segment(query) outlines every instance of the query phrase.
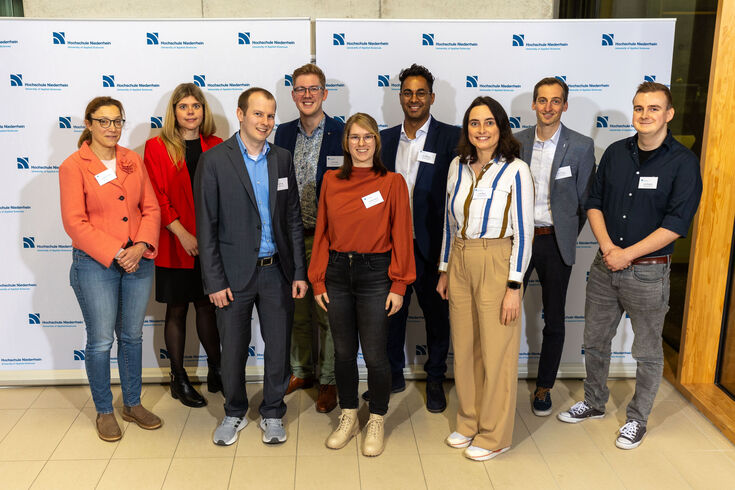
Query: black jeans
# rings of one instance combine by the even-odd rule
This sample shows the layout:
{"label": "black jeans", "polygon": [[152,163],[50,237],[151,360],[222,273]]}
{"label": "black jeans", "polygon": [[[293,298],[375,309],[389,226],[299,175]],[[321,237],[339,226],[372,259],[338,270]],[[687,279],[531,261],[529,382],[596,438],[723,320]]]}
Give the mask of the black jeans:
{"label": "black jeans", "polygon": [[325,277],[327,293],[329,298],[328,313],[335,351],[335,376],[341,409],[358,409],[358,371],[357,362],[358,344],[362,347],[363,356],[368,372],[368,388],[371,394],[369,405],[370,413],[381,415],[387,414],[391,380],[390,367],[387,354],[388,319],[385,304],[391,285],[388,273],[391,257],[391,252],[370,254],[331,251]]}
{"label": "black jeans", "polygon": [[536,269],[542,290],[542,300],[544,315],[543,339],[537,377],[536,386],[544,388],[553,388],[562,355],[565,337],[565,312],[566,296],[572,267],[564,263],[557,245],[555,234],[535,236],[533,243],[531,260],[524,279],[524,291],[527,285],[532,271]]}

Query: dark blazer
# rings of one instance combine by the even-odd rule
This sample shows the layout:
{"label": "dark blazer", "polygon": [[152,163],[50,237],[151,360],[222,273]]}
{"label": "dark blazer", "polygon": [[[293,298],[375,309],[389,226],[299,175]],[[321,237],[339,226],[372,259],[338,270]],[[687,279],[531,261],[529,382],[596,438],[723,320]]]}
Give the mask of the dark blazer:
{"label": "dark blazer", "polygon": [[[327,156],[343,156],[342,139],[344,127],[344,123],[335,119],[330,117],[325,112],[325,121],[324,132],[317,164],[316,185],[316,198],[318,202],[322,182],[324,174],[327,169]],[[295,120],[279,125],[276,131],[274,139],[275,144],[290,151],[293,156],[295,148],[298,132],[298,124],[299,118]]]}
{"label": "dark blazer", "polygon": [[[461,128],[440,122],[432,116],[423,150],[437,154],[433,164],[420,162],[412,198],[413,202],[413,222],[417,245],[416,250],[426,261],[438,264],[442,241],[442,232],[444,217],[447,175],[451,161],[455,156]],[[402,125],[398,125],[381,131],[381,158],[388,170],[395,171],[395,161],[399,143]]]}
{"label": "dark blazer", "polygon": [[[592,139],[568,128],[562,124],[560,136],[552,163],[549,194],[557,244],[565,264],[571,266],[575,262],[577,238],[586,220],[584,205],[588,195],[595,171],[594,143]],[[514,134],[516,138],[521,144],[521,159],[530,166],[531,163],[536,125]],[[559,168],[569,166],[571,177],[557,179]]]}
{"label": "dark blazer", "polygon": [[[244,289],[255,272],[261,238],[261,222],[251,181],[237,141],[240,132],[201,155],[195,177],[194,193],[196,209],[197,235],[205,294],[210,294],[230,287],[233,291]],[[269,181],[269,202],[273,232],[282,271],[288,282],[306,279],[303,231],[298,190],[291,156],[288,151],[275,145],[271,145],[267,158]],[[278,179],[286,179],[288,188],[277,191]]]}

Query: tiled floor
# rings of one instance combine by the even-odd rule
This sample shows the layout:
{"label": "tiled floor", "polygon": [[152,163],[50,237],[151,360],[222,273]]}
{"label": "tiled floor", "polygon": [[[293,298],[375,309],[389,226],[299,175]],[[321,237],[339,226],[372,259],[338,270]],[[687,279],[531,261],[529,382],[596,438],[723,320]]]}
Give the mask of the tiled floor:
{"label": "tiled floor", "polygon": [[[260,384],[248,385],[252,407],[247,418],[252,422],[241,432],[239,442],[229,447],[215,446],[211,441],[212,430],[223,415],[221,396],[205,392],[211,403],[206,408],[188,409],[172,399],[163,385],[144,385],[143,403],[165,419],[163,429],[149,432],[124,422],[124,438],[115,444],[98,440],[93,427],[95,412],[87,387],[0,388],[0,489],[28,488],[172,489],[256,488],[261,489],[408,489],[545,488],[714,489],[735,488],[735,449],[713,426],[668,383],[663,383],[649,422],[649,433],[639,449],[625,452],[614,447],[615,430],[625,421],[624,407],[634,391],[632,380],[611,381],[611,397],[606,418],[575,425],[563,424],[554,417],[536,418],[529,409],[531,383],[520,380],[513,449],[491,461],[476,464],[463,458],[460,451],[445,446],[442,439],[453,429],[456,399],[452,383],[448,383],[449,407],[444,414],[430,414],[424,409],[423,382],[409,383],[406,392],[393,396],[386,422],[386,450],[379,458],[364,458],[359,451],[359,440],[336,452],[325,448],[324,441],[337,419],[338,409],[325,416],[314,411],[315,389],[288,395],[287,429],[289,440],[281,446],[266,446],[260,442],[257,408],[263,393]],[[581,398],[583,390],[579,380],[559,380],[552,393],[556,411]],[[367,407],[360,407],[362,424],[368,419]],[[120,406],[119,387],[114,401]]]}

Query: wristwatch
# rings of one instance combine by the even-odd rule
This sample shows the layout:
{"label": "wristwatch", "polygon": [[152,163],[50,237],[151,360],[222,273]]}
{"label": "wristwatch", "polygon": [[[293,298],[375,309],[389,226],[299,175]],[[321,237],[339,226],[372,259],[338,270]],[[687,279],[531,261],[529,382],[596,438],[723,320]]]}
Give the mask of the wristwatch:
{"label": "wristwatch", "polygon": [[521,288],[522,283],[521,282],[513,281],[509,281],[511,280],[507,281],[507,287],[508,289],[517,290]]}

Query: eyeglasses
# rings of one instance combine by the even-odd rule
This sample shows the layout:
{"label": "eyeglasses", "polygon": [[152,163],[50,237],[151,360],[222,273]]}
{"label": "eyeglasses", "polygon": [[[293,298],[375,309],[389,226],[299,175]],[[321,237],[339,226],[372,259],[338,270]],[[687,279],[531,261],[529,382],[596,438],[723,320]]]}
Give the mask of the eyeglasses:
{"label": "eyeglasses", "polygon": [[105,129],[110,128],[112,123],[116,129],[121,129],[125,123],[125,119],[117,119],[113,120],[106,118],[89,118],[93,121],[97,121],[102,128]]}
{"label": "eyeglasses", "polygon": [[310,86],[308,87],[298,86],[293,88],[293,92],[299,96],[302,96],[306,93],[307,89],[310,95],[316,95],[320,93],[325,87],[319,86]]}
{"label": "eyeglasses", "polygon": [[351,143],[356,145],[359,144],[360,140],[364,141],[367,144],[371,143],[376,140],[375,139],[375,135],[373,134],[366,134],[361,136],[359,135],[349,135],[348,139]]}
{"label": "eyeglasses", "polygon": [[401,92],[401,94],[404,98],[409,99],[413,98],[414,94],[418,99],[425,99],[430,93],[425,90],[421,89],[415,92],[408,89],[406,89]]}

